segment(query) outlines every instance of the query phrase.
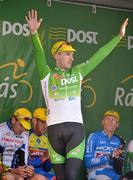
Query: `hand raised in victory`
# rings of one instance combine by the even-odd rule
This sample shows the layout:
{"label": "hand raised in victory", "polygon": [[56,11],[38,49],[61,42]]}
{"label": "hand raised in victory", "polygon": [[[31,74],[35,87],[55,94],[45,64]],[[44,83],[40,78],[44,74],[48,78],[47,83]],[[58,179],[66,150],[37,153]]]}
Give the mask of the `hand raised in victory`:
{"label": "hand raised in victory", "polygon": [[119,34],[122,39],[125,35],[126,29],[126,28],[128,24],[128,18],[126,18],[126,20],[122,23]]}
{"label": "hand raised in victory", "polygon": [[32,9],[33,10],[28,11],[28,14],[29,15],[25,16],[25,18],[28,24],[30,32],[32,33],[30,34],[35,34],[39,28],[41,23],[43,19],[41,17],[38,21],[38,16],[37,11]]}

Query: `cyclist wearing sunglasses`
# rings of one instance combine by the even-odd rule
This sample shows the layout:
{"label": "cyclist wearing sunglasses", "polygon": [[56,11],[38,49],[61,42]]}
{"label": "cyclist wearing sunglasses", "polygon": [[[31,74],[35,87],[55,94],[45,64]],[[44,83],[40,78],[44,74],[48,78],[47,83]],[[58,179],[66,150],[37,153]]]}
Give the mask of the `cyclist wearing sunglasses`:
{"label": "cyclist wearing sunglasses", "polygon": [[0,171],[1,177],[1,179],[5,177],[3,177],[4,175],[8,179],[22,178],[22,180],[26,177],[32,177],[34,168],[31,166],[27,166],[28,152],[28,135],[27,131],[31,129],[31,123],[30,125],[31,117],[31,113],[28,109],[24,108],[19,108],[14,112],[12,117],[6,122],[0,124],[0,151],[1,157],[0,161],[1,161],[0,165],[1,173]]}
{"label": "cyclist wearing sunglasses", "polygon": [[108,55],[109,55],[123,37],[124,37],[127,24],[128,24],[128,19],[125,20],[121,26],[119,34],[104,46],[97,51],[89,60],[84,63],[75,66],[71,68],[73,60],[74,60],[73,55],[76,50],[68,43],[64,41],[60,41],[54,44],[51,50],[51,55],[55,60],[56,66],[54,70],[50,69],[50,68],[47,64],[45,53],[42,47],[37,31],[39,29],[42,19],[38,19],[37,11],[31,9],[26,17],[27,22],[32,36],[33,43],[35,50],[37,68],[39,73],[43,92],[47,106],[49,112],[47,121],[48,137],[50,143],[49,147],[51,160],[58,180],[76,180],[77,174],[78,173],[82,163],[84,152],[85,143],[84,138],[84,129],[82,116],[81,109],[81,82],[84,77],[88,74]]}

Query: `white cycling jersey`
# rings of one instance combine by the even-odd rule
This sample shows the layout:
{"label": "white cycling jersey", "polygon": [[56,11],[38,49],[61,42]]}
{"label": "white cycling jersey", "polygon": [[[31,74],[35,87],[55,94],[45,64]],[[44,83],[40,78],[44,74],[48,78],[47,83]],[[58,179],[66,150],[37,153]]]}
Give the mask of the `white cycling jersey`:
{"label": "white cycling jersey", "polygon": [[110,54],[112,50],[116,47],[120,40],[120,36],[118,35],[114,37],[114,38],[101,48],[90,58],[86,62],[76,65],[69,69],[63,72],[60,68],[56,67],[54,68],[56,69],[51,69],[47,64],[47,62],[46,57],[40,42],[38,34],[36,34],[32,36],[33,44],[35,48],[36,60],[37,67],[41,82],[43,94],[45,98],[45,102],[47,106],[48,111],[48,115],[47,126],[66,122],[73,122],[82,123],[83,125],[83,120],[81,110],[81,82],[85,76],[89,74],[98,64],[102,62],[105,57]]}
{"label": "white cycling jersey", "polygon": [[20,135],[15,135],[12,129],[11,128],[10,120],[7,122],[1,123],[0,126],[0,146],[1,160],[3,163],[5,165],[12,168],[15,167],[16,159],[16,153],[18,150],[22,150],[24,153],[24,158],[25,164],[27,164],[28,154],[28,133],[26,132],[24,132]]}

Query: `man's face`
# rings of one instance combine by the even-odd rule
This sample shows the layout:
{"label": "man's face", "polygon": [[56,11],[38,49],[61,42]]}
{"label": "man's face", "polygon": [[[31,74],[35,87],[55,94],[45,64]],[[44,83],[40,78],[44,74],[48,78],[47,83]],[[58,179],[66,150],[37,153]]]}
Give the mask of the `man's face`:
{"label": "man's face", "polygon": [[36,127],[36,131],[37,129],[38,134],[44,134],[46,131],[47,127],[46,122],[38,119],[37,122]]}
{"label": "man's face", "polygon": [[26,131],[25,128],[24,128],[16,117],[12,117],[14,118],[13,124],[12,122],[12,126],[14,133],[14,134],[19,135],[25,131]]}
{"label": "man's face", "polygon": [[103,128],[106,133],[114,133],[117,128],[119,127],[119,123],[116,117],[110,115],[106,115],[108,116],[105,116],[102,122]]}
{"label": "man's face", "polygon": [[73,52],[59,52],[61,53],[57,53],[56,56],[56,65],[59,67],[63,70],[71,68],[73,60]]}

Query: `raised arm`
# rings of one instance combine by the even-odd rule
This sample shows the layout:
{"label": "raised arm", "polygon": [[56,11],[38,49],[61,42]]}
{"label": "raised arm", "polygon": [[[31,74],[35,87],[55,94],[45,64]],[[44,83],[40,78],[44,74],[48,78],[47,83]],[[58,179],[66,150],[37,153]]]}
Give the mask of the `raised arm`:
{"label": "raised arm", "polygon": [[28,24],[30,32],[32,33],[30,34],[35,34],[39,28],[43,19],[41,17],[38,21],[38,15],[37,11],[32,9],[31,11],[28,11],[28,15],[26,16],[25,17],[26,20]]}
{"label": "raised arm", "polygon": [[125,36],[126,28],[128,24],[128,18],[126,18],[126,20],[122,23],[119,34],[121,39],[122,38]]}
{"label": "raised arm", "polygon": [[28,11],[28,15],[26,16],[25,17],[26,20],[28,24],[30,32],[32,36],[33,45],[34,45],[36,59],[36,63],[38,71],[40,78],[41,79],[42,79],[47,75],[49,71],[49,67],[47,65],[45,53],[41,44],[41,42],[39,38],[39,36],[37,32],[37,31],[39,28],[41,24],[42,20],[42,19],[41,17],[38,21],[38,15],[37,11],[32,9],[31,11]]}
{"label": "raised arm", "polygon": [[90,58],[84,63],[76,66],[75,68],[77,68],[81,73],[83,77],[87,75],[89,73],[104,60],[112,51],[117,45],[121,39],[125,36],[126,28],[128,24],[128,17],[122,24],[120,28],[119,34],[116,36],[106,44],[102,47]]}

